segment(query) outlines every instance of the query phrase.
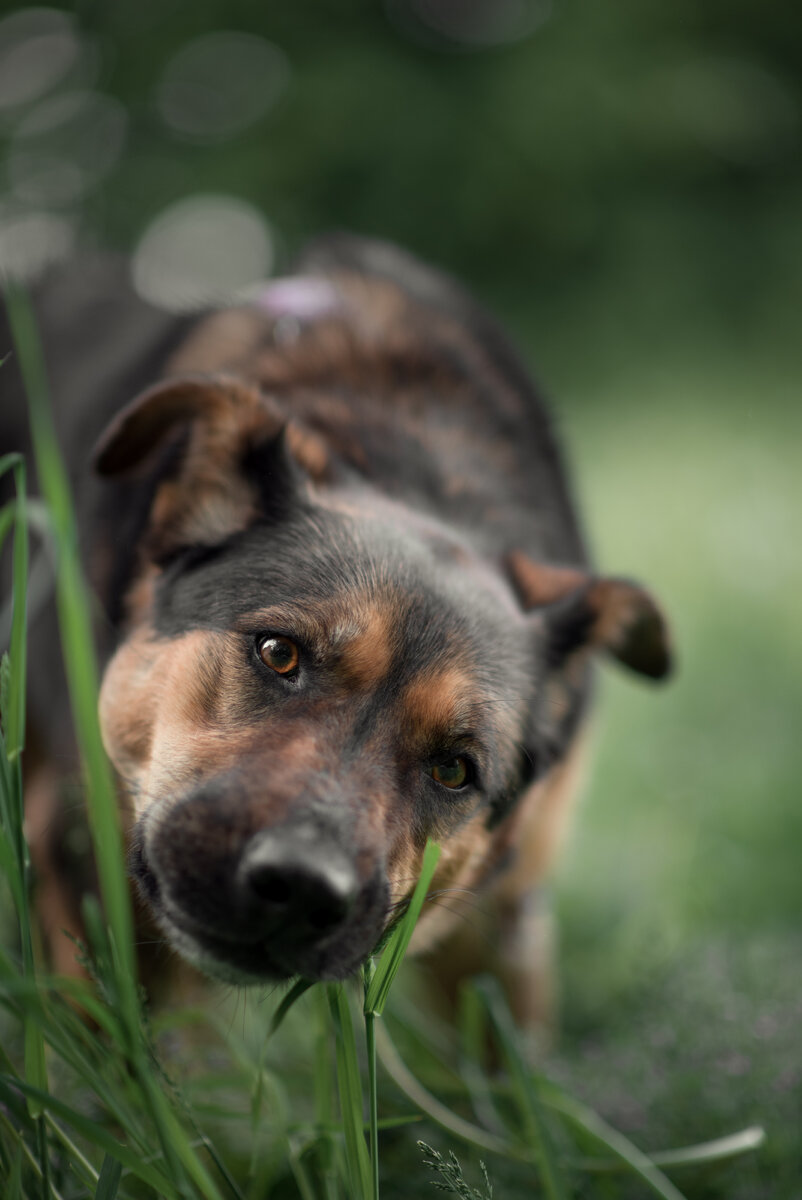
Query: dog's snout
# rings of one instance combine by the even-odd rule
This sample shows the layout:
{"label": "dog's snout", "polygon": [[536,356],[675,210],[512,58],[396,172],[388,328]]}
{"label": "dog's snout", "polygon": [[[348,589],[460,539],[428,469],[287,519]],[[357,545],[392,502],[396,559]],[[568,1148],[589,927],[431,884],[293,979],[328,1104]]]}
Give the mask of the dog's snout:
{"label": "dog's snout", "polygon": [[167,931],[176,936],[202,969],[227,978],[269,979],[298,975],[312,979],[344,978],[369,954],[379,937],[387,908],[387,884],[383,861],[367,846],[356,840],[353,820],[332,802],[324,814],[311,804],[280,823],[258,824],[259,804],[238,792],[235,781],[216,781],[173,805],[160,821],[140,826],[134,843],[140,850],[131,867]]}
{"label": "dog's snout", "polygon": [[252,911],[256,908],[266,925],[279,925],[285,934],[315,938],[334,930],[346,920],[353,909],[359,890],[359,882],[352,864],[337,846],[328,841],[306,837],[298,831],[262,831],[252,838],[243,853],[238,874],[238,882],[244,906]]}

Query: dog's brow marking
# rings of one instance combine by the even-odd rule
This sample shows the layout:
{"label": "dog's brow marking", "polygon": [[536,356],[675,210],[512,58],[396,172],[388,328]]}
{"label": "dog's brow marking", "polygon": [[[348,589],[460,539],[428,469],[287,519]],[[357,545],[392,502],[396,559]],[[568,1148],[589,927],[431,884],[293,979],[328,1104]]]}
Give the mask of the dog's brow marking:
{"label": "dog's brow marking", "polygon": [[434,734],[447,735],[450,730],[469,725],[472,719],[476,689],[474,677],[466,670],[457,666],[435,673],[421,673],[406,688],[402,699],[404,720],[415,736],[426,741]]}
{"label": "dog's brow marking", "polygon": [[377,685],[387,676],[392,662],[393,650],[391,613],[378,608],[371,608],[358,615],[355,621],[355,633],[344,641],[338,662],[338,668],[348,683],[366,689]]}

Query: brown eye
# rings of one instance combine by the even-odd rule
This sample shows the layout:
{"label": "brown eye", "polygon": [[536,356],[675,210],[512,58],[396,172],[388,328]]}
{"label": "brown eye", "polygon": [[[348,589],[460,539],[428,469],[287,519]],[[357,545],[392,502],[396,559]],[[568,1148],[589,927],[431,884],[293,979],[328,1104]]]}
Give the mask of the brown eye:
{"label": "brown eye", "polygon": [[435,781],[450,789],[458,789],[464,787],[470,780],[470,766],[466,759],[462,757],[455,758],[438,763],[431,767],[429,772]]}
{"label": "brown eye", "polygon": [[298,647],[288,638],[281,636],[269,636],[263,638],[258,645],[258,653],[264,664],[276,673],[283,676],[290,676],[297,670],[299,663],[299,654]]}

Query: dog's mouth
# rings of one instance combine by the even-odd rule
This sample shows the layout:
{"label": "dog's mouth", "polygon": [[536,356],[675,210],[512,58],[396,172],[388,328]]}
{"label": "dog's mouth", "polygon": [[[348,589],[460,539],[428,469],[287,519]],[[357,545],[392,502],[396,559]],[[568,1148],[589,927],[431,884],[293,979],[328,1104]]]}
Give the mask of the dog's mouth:
{"label": "dog's mouth", "polygon": [[380,872],[361,887],[347,908],[339,904],[334,912],[319,901],[300,912],[290,897],[279,896],[275,883],[268,913],[243,911],[240,905],[228,910],[223,896],[217,908],[210,904],[207,896],[203,905],[192,905],[184,889],[166,884],[145,850],[142,838],[136,838],[129,853],[129,870],[146,902],[172,946],[187,960],[208,975],[237,984],[284,981],[297,975],[312,981],[337,981],[352,975],[369,956],[384,932],[388,907],[388,887]]}

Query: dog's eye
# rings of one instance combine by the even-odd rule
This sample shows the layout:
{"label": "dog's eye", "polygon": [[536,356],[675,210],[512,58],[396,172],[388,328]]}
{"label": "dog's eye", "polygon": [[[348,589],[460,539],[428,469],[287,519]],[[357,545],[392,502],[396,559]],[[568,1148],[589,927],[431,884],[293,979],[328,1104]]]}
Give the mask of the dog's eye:
{"label": "dog's eye", "polygon": [[300,657],[298,647],[288,638],[281,636],[265,636],[258,643],[258,653],[263,663],[276,673],[285,677],[293,675],[297,670]]}
{"label": "dog's eye", "polygon": [[429,773],[436,782],[452,790],[456,790],[464,787],[471,781],[472,771],[470,762],[463,757],[458,756],[433,765],[429,769]]}

